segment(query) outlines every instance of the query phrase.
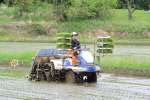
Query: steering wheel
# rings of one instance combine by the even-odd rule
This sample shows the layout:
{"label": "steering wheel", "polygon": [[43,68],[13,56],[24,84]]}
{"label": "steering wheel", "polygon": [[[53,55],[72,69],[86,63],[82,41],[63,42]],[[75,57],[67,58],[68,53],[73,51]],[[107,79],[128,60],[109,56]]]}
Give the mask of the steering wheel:
{"label": "steering wheel", "polygon": [[86,45],[80,45],[78,46],[77,47],[77,48],[83,46],[84,46],[84,48],[76,49],[77,50],[82,50],[86,48]]}

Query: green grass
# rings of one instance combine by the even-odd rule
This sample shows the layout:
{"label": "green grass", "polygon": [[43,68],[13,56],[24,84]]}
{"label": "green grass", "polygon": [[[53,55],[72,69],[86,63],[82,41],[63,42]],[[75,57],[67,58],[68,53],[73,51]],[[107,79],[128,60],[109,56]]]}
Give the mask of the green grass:
{"label": "green grass", "polygon": [[16,60],[23,62],[26,62],[27,60],[27,62],[32,60],[32,57],[36,57],[34,56],[38,53],[37,52],[29,51],[31,52],[27,51],[24,51],[26,52],[14,53],[4,53],[0,52],[0,60],[3,61],[7,61],[5,62],[9,61]]}
{"label": "green grass", "polygon": [[3,12],[1,13],[0,14],[0,22],[1,20],[0,24],[10,24],[8,23],[13,22],[20,21],[18,19],[14,19],[12,18],[13,16],[12,17],[13,13],[13,9],[15,8],[12,7],[10,7],[6,9],[0,8],[0,12]]}
{"label": "green grass", "polygon": [[[108,32],[110,36],[112,35],[111,32],[116,32],[117,34],[118,35],[113,35],[113,38],[116,37],[123,39],[126,38],[129,40],[130,39],[138,39],[149,38],[149,36],[144,34],[143,32],[147,30],[149,33],[150,31],[150,22],[150,15],[148,11],[144,11],[136,10],[133,14],[133,16],[135,16],[133,20],[129,20],[128,18],[127,11],[126,9],[115,9],[111,11],[113,12],[112,13],[113,17],[109,19],[105,20],[83,20],[79,21],[65,22],[58,23],[58,25],[57,26],[55,22],[55,28],[59,29],[61,31],[66,31],[70,32],[74,31],[74,30],[83,34],[82,38],[86,39],[85,38],[90,35],[92,37],[97,37],[96,34],[96,29],[102,29]],[[92,34],[86,34],[90,32]]]}
{"label": "green grass", "polygon": [[44,36],[44,38],[40,38],[28,37],[21,37],[23,36],[19,37],[7,35],[4,36],[0,36],[0,41],[56,41],[56,39],[54,38],[52,38],[48,36]]}
{"label": "green grass", "polygon": [[108,56],[101,57],[101,61],[99,62],[101,62],[101,66],[105,66],[118,67],[123,67],[127,68],[125,67],[130,68],[141,68],[150,69],[150,63],[148,59],[148,58],[141,57],[139,56],[125,55],[117,55],[119,56],[115,55],[106,55]]}
{"label": "green grass", "polygon": [[[113,39],[114,41],[112,42],[117,43],[150,43],[150,34],[149,36],[150,30],[150,12],[147,11],[137,10],[133,13],[134,20],[129,20],[128,17],[128,13],[127,9],[112,9],[111,12],[112,13],[112,17],[106,20],[97,20],[99,19],[93,20],[80,20],[65,22],[54,21],[50,26],[51,28],[55,28],[60,32],[66,32],[71,33],[71,32],[75,31],[79,33],[79,40],[82,42],[96,42],[96,37],[99,37],[99,34],[101,34],[101,31],[100,32],[96,30],[105,30]],[[56,40],[55,37],[50,37],[49,35],[49,39],[44,37],[41,39],[30,38],[32,37],[30,36],[26,36],[22,37],[17,34],[14,32],[7,32],[12,34],[13,35],[5,36],[6,35],[0,36],[0,40],[4,40],[2,41],[9,40],[17,41],[36,40],[51,40],[55,41]],[[7,18],[13,15],[14,8],[12,7],[6,9],[0,8],[0,11],[3,13],[0,13],[0,16],[1,24],[8,24],[15,21],[17,22],[21,20],[21,19],[16,20],[16,19],[11,18]],[[27,30],[22,30],[20,31],[23,32],[23,31],[26,33]],[[39,9],[42,11],[44,11],[44,8]],[[44,12],[40,14],[43,15],[44,15],[45,12]],[[45,19],[39,19],[42,21]],[[61,38],[64,35],[60,35]],[[29,18],[31,17],[29,13]],[[68,35],[69,38],[71,34]],[[34,22],[38,22],[40,21],[36,21]],[[49,22],[48,20],[45,21]],[[58,34],[57,38],[59,36]],[[37,11],[40,12],[39,10]],[[42,18],[44,17],[39,17]]]}
{"label": "green grass", "polygon": [[[143,53],[143,58],[142,56],[132,55],[106,55],[103,57],[101,57],[100,63],[101,65],[99,66],[105,66],[116,67],[131,68],[147,69],[150,69],[150,68],[149,64],[150,66],[149,58],[146,58]],[[26,52],[14,53],[6,53],[0,52],[0,64],[3,65],[10,65],[10,62],[13,60],[17,60],[19,61],[19,65],[23,66],[27,66],[29,67],[32,61],[32,57],[36,57],[34,56],[38,53],[36,52],[30,51],[30,52],[28,51],[24,51]],[[63,44],[62,48],[66,47]],[[59,46],[61,46],[60,44]]]}

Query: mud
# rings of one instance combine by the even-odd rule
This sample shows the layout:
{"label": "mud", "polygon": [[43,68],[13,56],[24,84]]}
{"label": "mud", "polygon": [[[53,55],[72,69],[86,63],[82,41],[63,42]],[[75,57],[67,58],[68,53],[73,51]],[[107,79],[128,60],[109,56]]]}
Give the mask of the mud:
{"label": "mud", "polygon": [[[2,67],[0,67],[0,95],[0,99],[3,100],[150,100],[150,79],[147,79],[143,77],[134,77],[118,76],[114,74],[111,74],[101,73],[101,75],[98,79],[98,83],[89,83],[83,82],[85,83],[80,83],[68,84],[64,82],[44,82],[46,81],[38,82],[30,81],[26,78],[25,77],[29,71],[29,69],[23,68],[25,69],[20,68]],[[19,71],[24,70],[25,74],[20,74],[23,73]],[[18,75],[19,77],[16,76]]]}

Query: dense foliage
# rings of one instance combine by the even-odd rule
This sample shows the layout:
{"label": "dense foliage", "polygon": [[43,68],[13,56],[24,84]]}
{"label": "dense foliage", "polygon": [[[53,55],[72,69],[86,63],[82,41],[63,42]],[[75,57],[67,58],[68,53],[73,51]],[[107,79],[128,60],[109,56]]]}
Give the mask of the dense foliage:
{"label": "dense foliage", "polygon": [[[136,9],[141,10],[149,10],[150,8],[150,0],[130,0],[128,1],[132,1],[132,6],[136,6]],[[119,0],[119,4],[118,8],[122,9],[127,8],[127,5],[126,0]]]}
{"label": "dense foliage", "polygon": [[[14,16],[16,18],[20,18],[20,17],[25,20],[32,19],[33,21],[37,21],[40,19],[36,16],[40,13],[42,14],[40,15],[43,19],[48,21],[53,20],[66,21],[92,19],[106,19],[111,17],[110,9],[113,8],[117,8],[126,9],[127,7],[127,1],[131,2],[131,7],[136,7],[136,9],[143,10],[149,10],[150,0],[1,0],[4,1],[10,8],[11,6],[15,7]],[[38,11],[44,8],[45,10],[41,12]],[[46,12],[43,14],[41,13]],[[31,15],[33,16],[28,16]]]}
{"label": "dense foliage", "polygon": [[[150,0],[5,0],[5,2],[8,6],[12,6],[6,9],[6,5],[5,5],[0,8],[1,14],[6,15],[7,15],[7,17],[3,17],[1,21],[1,24],[6,22],[22,20],[27,23],[30,28],[25,30],[29,33],[33,35],[48,35],[55,36],[55,33],[60,32],[70,32],[74,31],[82,33],[81,38],[87,38],[91,40],[98,34],[103,33],[100,31],[104,30],[108,32],[111,36],[122,38],[127,37],[138,38],[136,39],[143,38],[148,38],[150,37],[149,30],[150,32],[149,23],[149,16],[150,16],[148,11],[144,11],[138,10],[136,9],[148,10],[149,8],[149,4]],[[7,30],[7,31],[1,28],[0,31],[0,35],[3,36],[14,32]],[[135,19],[133,20],[128,20],[128,16],[130,12],[131,19]],[[36,24],[34,25],[30,23],[35,23],[35,22],[40,24],[42,25],[38,25]],[[129,8],[127,4],[127,1],[131,2],[129,6]],[[27,32],[18,31],[17,29],[18,33],[21,32],[24,34]],[[120,8],[119,10],[113,8]],[[136,10],[136,11],[134,9],[135,6]],[[134,10],[135,11],[134,14],[133,13]],[[88,33],[88,35],[84,34]],[[112,33],[115,32],[115,34]]]}
{"label": "dense foliage", "polygon": [[[14,12],[15,14],[13,15],[17,18],[22,17],[26,17],[23,19],[28,19],[27,14],[34,15],[31,19],[34,20],[39,10],[39,9],[44,8],[48,10],[43,12],[45,12],[49,14],[45,16],[43,15],[40,16],[45,18],[43,19],[46,19],[46,17],[50,17],[47,20],[50,20],[50,18],[51,17],[60,21],[68,21],[75,20],[92,19],[105,19],[111,17],[110,10],[112,8],[116,8],[118,3],[117,4],[118,0],[5,0],[6,4],[7,3],[9,7],[10,5],[15,7],[16,8]],[[51,15],[53,16],[49,16],[50,15]]]}

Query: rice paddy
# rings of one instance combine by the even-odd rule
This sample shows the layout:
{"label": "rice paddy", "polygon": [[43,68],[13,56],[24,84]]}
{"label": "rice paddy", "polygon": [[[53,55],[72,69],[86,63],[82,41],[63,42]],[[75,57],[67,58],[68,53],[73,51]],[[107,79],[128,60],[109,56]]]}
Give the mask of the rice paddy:
{"label": "rice paddy", "polygon": [[[148,46],[139,46],[121,45],[115,45],[115,47],[113,50],[113,54],[109,55],[104,55],[104,57],[101,56],[100,60],[100,64],[101,68],[107,67],[112,68],[127,68],[144,69],[150,69],[150,61],[149,63],[150,55],[150,50],[149,52],[150,47]],[[0,45],[0,65],[10,65],[10,62],[15,59],[19,61],[19,65],[28,67],[31,66],[32,58],[33,57],[35,57],[38,52],[41,50],[39,49],[45,49],[56,48],[58,45],[54,43],[53,44],[47,43],[33,43],[15,42],[1,42]],[[93,45],[86,45],[86,47],[90,48],[90,52],[94,55],[94,47]],[[110,70],[110,72],[113,72],[111,69]],[[95,55],[99,55],[97,54],[99,53],[95,54]],[[65,47],[64,45],[63,49]],[[107,72],[109,71],[108,69]],[[61,46],[60,44],[59,46]],[[69,44],[68,46],[70,46]]]}

